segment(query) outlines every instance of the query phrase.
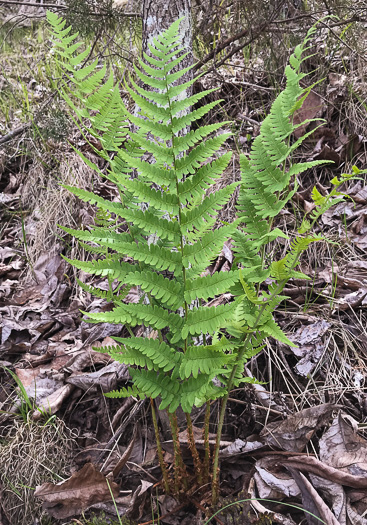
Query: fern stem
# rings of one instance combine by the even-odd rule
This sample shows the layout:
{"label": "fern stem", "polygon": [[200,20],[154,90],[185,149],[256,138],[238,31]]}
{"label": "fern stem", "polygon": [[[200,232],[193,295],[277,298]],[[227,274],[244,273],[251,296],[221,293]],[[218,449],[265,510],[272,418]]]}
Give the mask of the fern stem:
{"label": "fern stem", "polygon": [[205,414],[203,434],[204,443],[204,447],[205,453],[203,467],[203,483],[206,484],[209,482],[209,477],[210,455],[209,433],[210,413],[210,401],[207,401]]}
{"label": "fern stem", "polygon": [[191,454],[193,459],[195,472],[199,486],[201,486],[203,482],[203,466],[199,456],[195,441],[195,437],[194,437],[192,421],[189,413],[186,413],[186,418],[188,434],[188,442]]}
{"label": "fern stem", "polygon": [[131,337],[134,337],[135,335],[130,326],[126,323],[125,322],[125,326],[128,332]]}
{"label": "fern stem", "polygon": [[178,496],[181,486],[186,491],[188,486],[187,481],[187,474],[185,466],[183,462],[180,444],[179,439],[178,426],[176,413],[167,412],[168,414],[173,442],[174,456],[174,474],[175,480],[174,484],[175,488],[175,492]]}
{"label": "fern stem", "polygon": [[151,397],[150,401],[153,423],[157,447],[158,457],[162,473],[164,487],[166,494],[170,494],[170,487],[168,473],[164,460],[162,447],[160,437],[157,419],[156,412],[153,399]]}
{"label": "fern stem", "polygon": [[245,344],[248,336],[246,336],[244,340],[244,344],[238,355],[237,359],[233,367],[228,381],[227,388],[227,392],[222,401],[217,429],[213,460],[212,495],[212,505],[216,505],[218,501],[219,495],[219,453],[223,427],[227,404],[228,400],[233,384],[233,380],[246,348]]}
{"label": "fern stem", "polygon": [[[178,204],[178,221],[181,228],[182,221],[182,215],[181,210],[182,206],[180,198],[179,187],[179,181],[177,175],[177,159],[175,153],[173,153],[173,169],[175,174],[176,184],[176,192]],[[180,249],[182,257],[184,256],[184,248],[185,240],[180,227]],[[182,265],[182,270],[183,282],[184,290],[186,287],[186,269],[184,265]],[[186,300],[184,300],[184,306],[185,320],[187,320],[188,314],[188,304]],[[170,113],[171,124],[173,119],[171,103],[171,99],[168,97],[168,105]],[[171,140],[173,151],[175,146],[175,135],[172,131]],[[184,352],[187,352],[188,341],[185,337],[184,346]],[[167,93],[169,89],[169,86],[167,80],[167,75],[166,73],[164,78],[165,80]]]}

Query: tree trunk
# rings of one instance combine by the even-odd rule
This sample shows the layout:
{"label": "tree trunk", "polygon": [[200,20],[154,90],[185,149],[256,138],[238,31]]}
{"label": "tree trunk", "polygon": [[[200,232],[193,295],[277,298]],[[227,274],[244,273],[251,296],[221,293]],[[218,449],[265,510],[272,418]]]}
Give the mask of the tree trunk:
{"label": "tree trunk", "polygon": [[[142,52],[149,53],[148,43],[151,43],[153,38],[166,29],[175,21],[180,18],[183,18],[180,24],[180,32],[182,39],[182,47],[189,53],[179,67],[183,68],[193,64],[192,43],[191,3],[191,0],[142,0]],[[182,79],[186,81],[193,77],[190,70]],[[185,93],[185,97],[191,95],[191,91]]]}

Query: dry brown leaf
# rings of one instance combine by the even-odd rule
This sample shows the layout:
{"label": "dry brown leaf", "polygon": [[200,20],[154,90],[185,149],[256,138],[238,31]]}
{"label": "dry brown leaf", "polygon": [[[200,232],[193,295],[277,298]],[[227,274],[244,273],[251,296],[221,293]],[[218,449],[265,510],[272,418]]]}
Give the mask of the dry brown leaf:
{"label": "dry brown leaf", "polygon": [[294,497],[300,495],[300,490],[297,484],[291,475],[285,469],[276,467],[272,457],[265,457],[260,459],[255,463],[256,472],[254,475],[258,492],[260,498],[269,499],[282,499],[284,496],[289,497]]}
{"label": "dry brown leaf", "polygon": [[367,202],[367,187],[365,186],[362,188],[356,193],[352,195],[354,201],[360,204],[366,204]]}
{"label": "dry brown leaf", "polygon": [[207,305],[208,306],[212,307],[217,306],[224,304],[226,304],[232,299],[233,295],[230,293],[225,293],[208,302]]}
{"label": "dry brown leaf", "polygon": [[282,525],[297,525],[292,519],[281,514],[280,513],[271,511],[264,506],[257,498],[258,494],[256,492],[255,485],[255,481],[253,477],[250,481],[248,489],[249,496],[252,498],[251,505],[260,513],[268,515],[272,518],[278,523]]}
{"label": "dry brown leaf", "polygon": [[[323,101],[321,97],[313,91],[310,92],[304,101],[302,107],[294,113],[293,123],[296,125],[300,124],[306,120],[314,118],[321,115],[323,110]],[[301,126],[296,130],[294,134],[296,138],[301,137],[305,132],[309,124],[308,123]]]}
{"label": "dry brown leaf", "polygon": [[74,386],[66,384],[61,387],[54,392],[50,395],[42,399],[42,403],[38,405],[38,410],[35,410],[32,415],[33,420],[38,421],[42,416],[42,412],[50,416],[56,413],[60,408],[65,399],[67,399],[71,393],[74,389]]}
{"label": "dry brown leaf", "polygon": [[309,477],[313,487],[320,492],[323,496],[330,504],[332,510],[335,516],[341,525],[347,525],[346,517],[347,507],[347,500],[345,492],[341,485],[315,475],[309,473]]}
{"label": "dry brown leaf", "polygon": [[320,459],[333,467],[344,470],[351,474],[361,476],[367,476],[367,441],[357,434],[350,421],[340,413],[339,413],[326,433],[324,433],[319,442],[320,450]]}
{"label": "dry brown leaf", "polygon": [[288,416],[286,420],[269,424],[263,429],[260,435],[264,438],[266,443],[270,446],[280,448],[287,451],[301,452],[317,430],[328,422],[332,412],[336,406],[332,404],[322,404],[322,405],[305,409],[292,416]]}
{"label": "dry brown leaf", "polygon": [[[319,525],[320,522],[317,518],[321,518],[327,525],[341,525],[312,485],[302,473],[292,468],[288,468],[301,491],[303,507],[304,506],[306,511],[309,511],[312,515],[306,514],[308,525]],[[318,516],[316,519],[313,515]]]}
{"label": "dry brown leaf", "polygon": [[333,161],[336,167],[340,165],[341,160],[340,156],[336,150],[328,145],[329,144],[324,144],[322,138],[316,145],[314,149],[310,158],[312,160],[322,160]]}
{"label": "dry brown leaf", "polygon": [[292,341],[301,346],[308,344],[313,343],[325,334],[330,327],[330,323],[329,323],[324,320],[320,320],[311,324],[303,326],[298,330],[291,336]]}
{"label": "dry brown leaf", "polygon": [[[21,381],[29,398],[35,401],[35,405],[41,407],[46,399],[59,389],[64,388],[63,379],[63,375],[56,372],[48,371],[44,371],[40,374],[37,370],[37,376],[32,380],[33,372],[32,368],[24,370],[20,369],[17,372],[18,377]],[[21,403],[21,398],[18,398],[11,410],[14,414],[18,409]],[[50,405],[46,400],[44,409],[47,413]]]}
{"label": "dry brown leaf", "polygon": [[281,457],[274,457],[273,460],[276,464],[282,464],[287,467],[293,467],[299,470],[308,472],[346,486],[359,489],[363,489],[367,488],[367,476],[354,475],[347,473],[330,466],[311,456],[296,456],[291,458],[285,459]]}
{"label": "dry brown leaf", "polygon": [[113,479],[117,479],[116,478],[129,459],[131,455],[134,445],[137,434],[137,428],[135,425],[133,433],[133,436],[128,446],[117,463],[114,467],[112,471],[112,475]]}
{"label": "dry brown leaf", "polygon": [[348,525],[367,525],[367,519],[363,517],[363,513],[356,512],[352,505],[348,504],[347,505],[347,515],[349,519]]}
{"label": "dry brown leaf", "polygon": [[346,512],[349,519],[348,521],[348,525],[367,525],[367,519],[363,516],[366,516],[367,512],[367,491],[353,490],[348,491],[347,500]]}
{"label": "dry brown leaf", "polygon": [[100,387],[103,392],[110,392],[116,388],[118,381],[125,380],[129,380],[130,377],[128,371],[128,367],[124,364],[115,361],[95,372],[71,375],[66,381],[71,384],[86,391],[92,388]]}
{"label": "dry brown leaf", "polygon": [[6,247],[0,247],[0,259],[3,261],[7,259],[12,258],[18,255],[20,255],[20,252],[15,251],[14,249],[8,246],[4,246]]}
{"label": "dry brown leaf", "polygon": [[141,292],[139,288],[135,286],[131,288],[129,292],[124,299],[124,302],[127,303],[131,303],[135,304],[139,302],[141,298]]}
{"label": "dry brown leaf", "polygon": [[366,304],[367,294],[367,288],[364,288],[347,294],[343,297],[337,299],[337,308],[343,311],[350,308],[354,309],[362,305]]}
{"label": "dry brown leaf", "polygon": [[[268,392],[268,391],[263,385],[254,383],[255,384],[250,384],[250,386],[258,400],[261,405],[279,413],[280,415],[287,414],[287,407],[278,405],[274,400],[272,394]],[[254,378],[249,368],[245,365],[244,371],[247,377]]]}
{"label": "dry brown leaf", "polygon": [[15,372],[18,378],[21,382],[24,387],[26,388],[30,386],[40,374],[40,368],[33,368],[25,369],[17,368],[16,367]]}
{"label": "dry brown leaf", "polygon": [[297,347],[290,348],[293,354],[301,358],[294,368],[298,374],[307,377],[314,369],[325,351],[325,347],[326,343],[322,340],[322,336],[327,332],[331,325],[324,320],[320,320],[311,324],[302,326],[290,337],[293,342],[297,344]]}
{"label": "dry brown leaf", "polygon": [[227,457],[231,457],[235,455],[251,452],[260,448],[264,447],[264,443],[256,439],[252,441],[248,440],[244,441],[240,439],[236,439],[234,442],[227,446],[222,450],[221,450],[219,454],[221,458]]}
{"label": "dry brown leaf", "polygon": [[75,473],[68,479],[58,484],[46,483],[41,486],[36,486],[35,496],[40,498],[43,502],[43,509],[54,518],[61,519],[80,514],[91,505],[97,503],[112,500],[111,493],[113,497],[117,497],[119,493],[119,488],[117,484],[111,481],[107,481],[106,477],[96,469],[93,464],[88,463],[79,471]]}
{"label": "dry brown leaf", "polygon": [[139,520],[142,517],[148,491],[153,484],[153,483],[143,480],[141,480],[141,486],[136,489],[131,499],[130,507],[126,513],[128,517]]}
{"label": "dry brown leaf", "polygon": [[[101,364],[107,364],[112,361],[109,355],[89,349],[91,348],[89,347],[74,351],[71,356],[69,354],[69,360],[65,363],[64,368],[67,372],[80,372],[86,369],[92,368],[96,365]],[[93,346],[97,347],[101,345],[95,343]]]}
{"label": "dry brown leaf", "polygon": [[[4,264],[0,263],[0,276],[4,276],[6,274],[10,272],[12,272],[13,279],[15,277],[19,274],[19,270],[24,267],[24,261],[17,259],[16,260],[12,261],[8,264]],[[7,278],[11,278],[10,274]]]}

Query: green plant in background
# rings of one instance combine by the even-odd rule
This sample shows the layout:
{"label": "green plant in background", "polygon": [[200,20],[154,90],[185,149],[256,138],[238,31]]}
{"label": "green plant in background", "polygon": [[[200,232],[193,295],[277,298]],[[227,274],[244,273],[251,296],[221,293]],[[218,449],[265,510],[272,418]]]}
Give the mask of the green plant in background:
{"label": "green plant in background", "polygon": [[[291,156],[309,134],[291,144],[291,136],[296,128],[291,117],[302,104],[309,91],[299,85],[306,75],[300,71],[304,51],[315,29],[310,30],[302,45],[297,46],[286,69],[287,86],[275,101],[255,140],[249,158],[241,156],[242,180],[207,196],[207,192],[226,169],[231,158],[231,152],[218,156],[218,152],[231,134],[216,132],[228,122],[207,125],[184,132],[221,101],[215,101],[190,112],[190,108],[213,90],[208,90],[184,99],[182,95],[197,79],[183,83],[179,81],[189,68],[179,70],[179,65],[185,56],[178,37],[179,20],[154,40],[149,52],[134,70],[143,87],[131,80],[126,89],[140,111],[138,116],[129,113],[122,101],[117,85],[97,61],[85,66],[83,62],[90,50],[77,54],[76,34],[71,35],[61,18],[48,12],[48,18],[53,30],[56,50],[71,82],[63,96],[75,113],[80,127],[99,139],[102,146],[99,155],[110,162],[108,174],[102,174],[90,160],[85,159],[88,165],[117,185],[121,199],[119,203],[107,201],[93,193],[73,187],[67,187],[74,195],[99,207],[99,223],[88,231],[63,228],[99,257],[90,262],[66,259],[77,268],[87,273],[109,277],[110,289],[107,293],[82,284],[87,291],[111,300],[115,306],[109,312],[85,314],[89,321],[125,324],[131,337],[116,338],[117,346],[100,349],[119,361],[129,365],[133,386],[108,394],[112,397],[140,396],[150,398],[154,425],[165,490],[178,494],[188,486],[188,477],[180,449],[176,411],[180,406],[185,414],[196,480],[199,486],[212,481],[213,503],[217,502],[219,494],[219,447],[229,393],[232,388],[254,380],[243,376],[244,364],[262,348],[268,336],[293,345],[274,320],[274,311],[284,299],[282,292],[290,278],[308,278],[296,269],[302,252],[312,243],[323,238],[309,233],[320,215],[344,196],[335,188],[351,177],[346,175],[333,182],[335,189],[327,197],[313,191],[315,208],[291,240],[288,254],[282,259],[269,261],[266,256],[268,244],[280,237],[287,237],[272,224],[297,190],[296,176],[323,161],[292,164]],[[153,398],[161,398],[160,409],[168,411],[174,446],[174,480],[170,479],[164,462]],[[218,255],[228,238],[234,239],[235,260],[231,271],[204,275],[205,270]],[[201,459],[196,447],[190,414],[194,408],[205,404],[206,409],[204,430],[205,456]],[[228,201],[239,184],[238,219],[213,231],[219,210]],[[220,398],[221,404],[215,447],[210,467],[209,432],[210,402]],[[207,306],[208,300],[229,291],[233,294],[233,302],[215,307]],[[144,291],[138,304],[127,304],[122,300],[133,285]],[[135,337],[132,328],[142,324],[152,331],[142,337]],[[129,130],[127,123],[133,124],[134,130]]]}

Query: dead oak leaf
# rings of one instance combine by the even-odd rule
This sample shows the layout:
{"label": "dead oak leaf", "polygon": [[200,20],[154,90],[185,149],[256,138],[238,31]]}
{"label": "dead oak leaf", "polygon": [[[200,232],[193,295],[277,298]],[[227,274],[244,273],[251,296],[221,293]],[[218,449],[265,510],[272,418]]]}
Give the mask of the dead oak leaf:
{"label": "dead oak leaf", "polygon": [[112,499],[111,493],[115,499],[119,493],[119,488],[117,484],[111,481],[107,481],[107,478],[100,472],[96,468],[93,464],[87,463],[81,470],[75,473],[68,479],[57,484],[47,483],[36,487],[35,496],[39,498],[43,501],[43,510],[47,511],[52,517],[59,519],[67,518],[79,514],[93,504],[104,502]]}
{"label": "dead oak leaf", "polygon": [[302,410],[296,414],[288,417],[285,421],[270,423],[264,428],[260,434],[269,446],[279,448],[286,451],[301,452],[317,430],[322,426],[328,423],[333,410],[335,409],[335,405],[331,404],[323,404],[317,407],[313,407]]}
{"label": "dead oak leaf", "polygon": [[300,472],[290,467],[288,469],[296,482],[301,492],[303,506],[310,514],[307,515],[308,525],[317,525],[320,523],[320,519],[329,525],[340,525],[339,522],[321,497],[306,477]]}
{"label": "dead oak leaf", "polygon": [[339,413],[328,430],[323,435],[319,442],[320,450],[320,459],[335,468],[342,469],[347,472],[354,475],[363,476],[367,476],[367,441],[357,434],[356,429],[358,423],[354,420],[355,428],[353,428],[350,417]]}

